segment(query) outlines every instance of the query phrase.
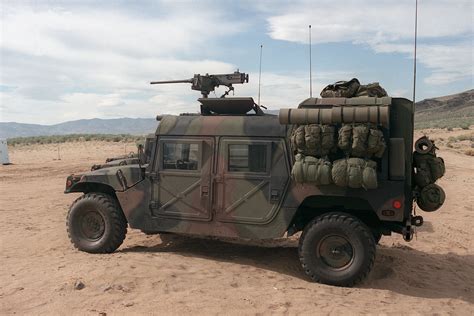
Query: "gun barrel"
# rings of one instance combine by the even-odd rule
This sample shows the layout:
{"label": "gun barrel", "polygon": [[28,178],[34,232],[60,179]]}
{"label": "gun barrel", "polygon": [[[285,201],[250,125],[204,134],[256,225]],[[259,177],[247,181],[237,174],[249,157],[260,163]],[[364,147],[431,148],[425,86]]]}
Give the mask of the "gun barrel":
{"label": "gun barrel", "polygon": [[153,81],[149,83],[151,84],[164,84],[181,83],[193,83],[193,79],[192,78],[190,79],[177,80],[159,81]]}

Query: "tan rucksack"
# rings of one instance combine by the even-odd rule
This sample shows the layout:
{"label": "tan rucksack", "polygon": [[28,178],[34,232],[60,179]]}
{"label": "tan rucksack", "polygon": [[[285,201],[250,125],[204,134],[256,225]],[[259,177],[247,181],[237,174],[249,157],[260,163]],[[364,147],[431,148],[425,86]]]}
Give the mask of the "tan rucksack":
{"label": "tan rucksack", "polygon": [[365,96],[368,97],[383,97],[387,96],[387,93],[385,89],[381,87],[379,83],[377,82],[373,82],[375,83],[370,83],[366,85],[360,85],[355,95],[357,97]]}
{"label": "tan rucksack", "polygon": [[360,87],[360,83],[358,79],[354,78],[348,81],[339,81],[333,84],[327,86],[321,91],[320,95],[322,98],[341,97],[349,98],[354,97]]}
{"label": "tan rucksack", "polygon": [[295,162],[292,169],[291,174],[294,180],[299,183],[307,183],[315,185],[327,185],[332,183],[332,178],[331,173],[332,165],[330,161],[324,159],[320,159],[310,156],[305,156],[301,154],[297,154],[295,157]]}
{"label": "tan rucksack", "polygon": [[332,173],[332,179],[335,184],[342,187],[373,189],[377,188],[378,185],[377,180],[376,167],[377,165],[375,161],[368,160],[366,161],[360,158],[346,158],[344,159],[340,159],[333,162]]}
{"label": "tan rucksack", "polygon": [[371,157],[381,158],[385,152],[386,146],[382,131],[367,124],[345,124],[339,129],[338,140],[338,147],[348,156],[362,158],[373,158]]}
{"label": "tan rucksack", "polygon": [[331,125],[309,124],[307,125],[301,125],[294,129],[290,138],[292,147],[295,152],[311,156],[320,157],[324,157],[337,150],[335,137],[336,135],[336,128]]}

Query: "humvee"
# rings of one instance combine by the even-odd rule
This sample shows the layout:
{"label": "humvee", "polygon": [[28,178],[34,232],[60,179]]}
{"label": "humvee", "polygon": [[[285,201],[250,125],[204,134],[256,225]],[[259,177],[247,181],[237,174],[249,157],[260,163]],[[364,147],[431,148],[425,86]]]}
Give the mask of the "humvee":
{"label": "humvee", "polygon": [[[65,193],[84,192],[70,207],[67,219],[68,234],[74,246],[80,250],[92,253],[111,253],[121,245],[127,232],[127,226],[148,233],[172,233],[199,236],[229,237],[247,239],[269,239],[293,235],[302,231],[299,241],[299,257],[305,273],[314,281],[340,286],[351,286],[366,278],[374,263],[376,246],[382,235],[401,234],[406,241],[411,240],[415,226],[422,225],[422,217],[413,215],[412,160],[413,136],[413,102],[403,98],[377,97],[306,99],[295,109],[280,110],[280,116],[267,114],[250,98],[205,98],[200,98],[201,114],[166,115],[157,117],[159,123],[155,134],[148,143],[137,164],[111,166],[80,174],[73,174],[67,178]],[[332,115],[319,115],[321,120],[330,120],[334,123],[357,119],[355,115],[334,115],[341,109],[364,108],[376,109],[376,119],[384,121],[382,129],[387,140],[387,148],[377,167],[378,187],[372,190],[344,188],[333,185],[319,186],[297,183],[291,178],[291,169],[295,158],[288,138],[296,124],[284,124],[299,114],[290,111],[332,110]]]}

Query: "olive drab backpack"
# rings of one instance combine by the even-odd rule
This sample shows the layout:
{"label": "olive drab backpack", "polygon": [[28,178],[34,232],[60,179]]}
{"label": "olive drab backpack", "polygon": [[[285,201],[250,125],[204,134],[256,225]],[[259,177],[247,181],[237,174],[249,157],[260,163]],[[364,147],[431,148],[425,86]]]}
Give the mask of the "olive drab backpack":
{"label": "olive drab backpack", "polygon": [[333,162],[332,175],[332,180],[337,186],[355,188],[374,189],[378,186],[376,170],[377,163],[375,161],[360,159],[362,158],[343,158],[345,159],[340,159]]}
{"label": "olive drab backpack", "polygon": [[321,91],[320,96],[323,98],[337,97],[341,97],[350,98],[355,96],[360,86],[360,82],[356,77],[348,81],[339,81],[334,83],[327,86]]}
{"label": "olive drab backpack", "polygon": [[360,85],[355,95],[357,97],[365,96],[368,97],[383,97],[387,96],[387,93],[385,89],[381,87],[379,83],[377,82],[373,82],[375,83],[370,83],[366,85]]}
{"label": "olive drab backpack", "polygon": [[327,86],[322,90],[320,94],[322,98],[341,97],[349,98],[354,97],[385,97],[388,95],[386,91],[378,82],[370,83],[366,85],[361,85],[357,78],[354,78],[348,81],[339,81],[334,83]]}
{"label": "olive drab backpack", "polygon": [[386,145],[382,131],[375,127],[369,124],[345,124],[339,129],[338,140],[338,147],[348,156],[363,158],[370,158],[372,157],[381,158],[385,151]]}
{"label": "olive drab backpack", "polygon": [[296,129],[294,129],[290,138],[292,147],[295,152],[309,156],[322,157],[329,155],[331,153],[336,151],[336,128],[330,125],[312,124],[298,126]]}

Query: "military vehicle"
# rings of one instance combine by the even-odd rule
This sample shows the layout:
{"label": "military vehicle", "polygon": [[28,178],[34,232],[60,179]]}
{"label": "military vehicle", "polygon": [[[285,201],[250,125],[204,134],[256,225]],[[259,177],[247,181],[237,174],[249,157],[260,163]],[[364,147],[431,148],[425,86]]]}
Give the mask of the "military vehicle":
{"label": "military vehicle", "polygon": [[[200,90],[204,96],[199,100],[202,113],[158,116],[159,124],[139,163],[109,166],[81,174],[73,174],[67,178],[65,193],[84,192],[71,206],[67,218],[68,234],[74,246],[80,250],[92,253],[111,253],[121,245],[129,227],[148,233],[172,233],[199,236],[229,237],[247,239],[270,239],[302,233],[299,239],[299,256],[304,272],[314,281],[340,286],[352,286],[365,278],[374,264],[376,245],[382,235],[401,234],[406,241],[411,241],[416,226],[422,226],[422,217],[414,215],[414,201],[423,189],[414,182],[413,153],[413,102],[403,98],[379,97],[361,97],[307,98],[296,108],[280,110],[280,116],[267,114],[249,97],[224,98],[233,89],[232,85],[248,82],[248,75],[238,72],[227,75],[195,75],[192,79],[161,83],[190,82],[194,90]],[[293,137],[300,126],[312,126],[316,128],[320,124],[341,130],[346,125],[368,124],[387,141],[378,157],[373,158],[371,181],[376,184],[355,186],[353,173],[367,169],[352,168],[349,156],[337,148],[328,154],[324,166],[337,165],[336,159],[348,164],[348,185],[337,185],[330,179],[324,185],[314,181],[299,181],[295,166],[302,157],[293,141]],[[220,98],[207,98],[218,85],[228,86],[228,91]],[[421,149],[435,147],[428,140]],[[310,159],[306,155],[305,161],[323,161],[318,158]],[[367,162],[368,156],[357,161]],[[435,210],[439,205],[428,210]]]}

